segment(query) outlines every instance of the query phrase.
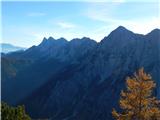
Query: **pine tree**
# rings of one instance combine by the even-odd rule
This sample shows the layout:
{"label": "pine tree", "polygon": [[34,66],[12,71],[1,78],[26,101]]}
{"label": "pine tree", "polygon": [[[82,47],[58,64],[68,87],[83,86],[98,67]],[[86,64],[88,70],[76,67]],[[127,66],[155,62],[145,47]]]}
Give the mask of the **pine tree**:
{"label": "pine tree", "polygon": [[126,81],[126,85],[127,85],[126,91],[121,91],[120,106],[120,107],[123,111],[120,113],[118,113],[114,108],[112,112],[113,117],[117,120],[160,120],[160,101],[159,101],[154,97],[152,96],[152,92],[156,85],[154,81],[152,79],[150,75],[145,73],[143,69],[142,67],[137,73],[135,73],[133,77],[128,77]]}
{"label": "pine tree", "polygon": [[24,106],[12,107],[3,102],[1,104],[1,119],[4,120],[31,120],[31,118],[25,113],[25,109]]}

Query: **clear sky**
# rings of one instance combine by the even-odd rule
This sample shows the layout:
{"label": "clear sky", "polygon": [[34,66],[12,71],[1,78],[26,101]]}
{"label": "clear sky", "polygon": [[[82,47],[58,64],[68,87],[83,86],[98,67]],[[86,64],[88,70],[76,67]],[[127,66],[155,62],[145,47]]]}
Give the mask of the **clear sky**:
{"label": "clear sky", "polygon": [[42,41],[43,37],[47,37],[51,36],[56,39],[62,37],[67,38],[65,39],[70,40],[73,38],[80,38],[84,36],[89,37],[98,41],[99,41],[109,34],[112,30],[121,25],[134,32],[137,33],[145,34],[156,28],[160,28],[160,2],[157,0],[150,0],[152,1],[147,0],[139,2],[134,0],[129,1],[125,0],[102,0],[98,2],[94,0],[87,1],[83,0],[83,2],[77,1],[61,1],[57,2],[52,0],[45,2],[41,0],[37,1],[30,0],[26,1],[15,1],[9,0],[2,2],[2,42],[24,47],[28,47],[39,44]]}

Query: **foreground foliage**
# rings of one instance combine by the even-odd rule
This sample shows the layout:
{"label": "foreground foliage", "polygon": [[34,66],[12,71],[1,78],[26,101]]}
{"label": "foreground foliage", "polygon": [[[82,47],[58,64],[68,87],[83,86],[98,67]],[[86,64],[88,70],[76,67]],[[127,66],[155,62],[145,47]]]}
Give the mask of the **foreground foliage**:
{"label": "foreground foliage", "polygon": [[31,120],[31,118],[25,113],[25,109],[24,106],[12,107],[3,102],[1,104],[1,120]]}
{"label": "foreground foliage", "polygon": [[146,74],[142,67],[138,72],[134,74],[134,77],[128,77],[126,81],[127,89],[126,91],[122,91],[121,93],[120,104],[120,108],[122,109],[122,113],[118,113],[115,109],[113,109],[112,114],[115,119],[120,120],[160,120],[160,103],[156,98],[152,96],[152,92],[153,88],[155,88],[156,85],[149,74]]}

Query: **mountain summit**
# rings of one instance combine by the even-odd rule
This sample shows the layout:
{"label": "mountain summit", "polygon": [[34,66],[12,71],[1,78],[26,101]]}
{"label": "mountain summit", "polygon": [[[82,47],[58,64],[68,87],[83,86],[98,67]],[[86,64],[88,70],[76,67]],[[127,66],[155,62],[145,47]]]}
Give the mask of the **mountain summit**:
{"label": "mountain summit", "polygon": [[151,74],[157,85],[154,93],[160,100],[160,60],[159,53],[160,44],[158,44],[160,37],[159,30],[155,29],[150,33],[146,35],[136,34],[121,26],[112,32],[100,42],[98,43],[86,37],[80,39],[78,38],[68,41],[62,38],[57,40],[50,38],[45,38],[41,44],[28,49],[25,51],[20,53],[4,55],[2,59],[2,100],[6,101],[11,104],[24,104],[28,113],[34,118],[50,118],[54,120],[59,120],[63,119],[70,120],[105,120],[103,119],[111,120],[113,119],[111,115],[112,108],[118,109],[118,102],[121,90],[125,88],[125,81],[126,77],[131,75],[140,68],[143,67],[146,72]]}

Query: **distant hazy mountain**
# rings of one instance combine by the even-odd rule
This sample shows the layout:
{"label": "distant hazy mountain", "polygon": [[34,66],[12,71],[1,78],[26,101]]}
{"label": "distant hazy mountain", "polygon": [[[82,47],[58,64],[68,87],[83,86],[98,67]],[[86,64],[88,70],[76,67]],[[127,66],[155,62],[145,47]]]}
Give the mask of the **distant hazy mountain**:
{"label": "distant hazy mountain", "polygon": [[147,73],[150,73],[157,84],[155,92],[156,96],[160,99],[160,29],[155,29],[146,35],[136,34],[121,26],[114,30],[106,37],[102,41],[98,43],[90,39],[85,37],[81,39],[74,39],[70,41],[66,41],[63,37],[57,40],[51,37],[47,39],[45,37],[41,44],[30,48],[23,52],[14,52],[14,53],[2,56],[2,100],[9,102],[11,104],[25,104],[27,110],[33,118],[50,118],[54,120],[105,120],[112,120],[111,112],[113,107],[118,109],[118,103],[120,91],[125,88],[125,78],[131,75],[140,68],[143,67]]}
{"label": "distant hazy mountain", "polygon": [[9,44],[5,43],[1,43],[0,45],[1,47],[1,51],[0,52],[5,53],[7,53],[21,50],[25,50],[27,48],[24,48],[16,46]]}

